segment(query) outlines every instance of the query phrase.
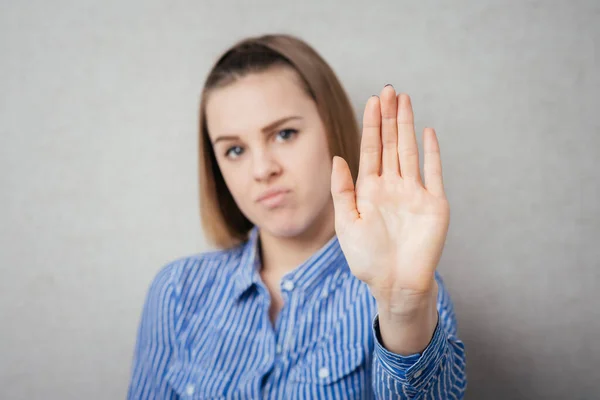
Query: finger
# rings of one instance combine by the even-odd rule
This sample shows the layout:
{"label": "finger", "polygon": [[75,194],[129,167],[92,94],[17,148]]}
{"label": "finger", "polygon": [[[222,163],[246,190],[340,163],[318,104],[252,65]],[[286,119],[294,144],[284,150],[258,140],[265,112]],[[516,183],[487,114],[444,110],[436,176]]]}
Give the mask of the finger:
{"label": "finger", "polygon": [[358,179],[379,174],[381,163],[381,142],[380,133],[381,125],[380,102],[378,96],[372,96],[367,102],[364,112],[363,121],[363,131],[361,140],[361,144]]}
{"label": "finger", "polygon": [[397,112],[397,101],[395,89],[391,85],[387,85],[381,92],[381,117],[382,165],[382,175],[399,176],[400,172],[398,153],[398,135]]}
{"label": "finger", "polygon": [[431,193],[436,196],[441,197],[445,196],[443,181],[441,159],[439,144],[434,128],[425,128],[423,135],[424,149],[424,170],[425,188]]}
{"label": "finger", "polygon": [[333,200],[335,217],[335,229],[338,234],[342,234],[345,230],[347,226],[360,217],[356,207],[356,202],[354,185],[349,167],[345,160],[339,156],[334,156],[333,161],[331,181],[331,192]]}
{"label": "finger", "polygon": [[411,101],[409,96],[405,94],[398,94],[398,148],[401,176],[405,179],[411,179],[420,181],[419,162],[419,158],[418,149],[414,126],[414,118]]}

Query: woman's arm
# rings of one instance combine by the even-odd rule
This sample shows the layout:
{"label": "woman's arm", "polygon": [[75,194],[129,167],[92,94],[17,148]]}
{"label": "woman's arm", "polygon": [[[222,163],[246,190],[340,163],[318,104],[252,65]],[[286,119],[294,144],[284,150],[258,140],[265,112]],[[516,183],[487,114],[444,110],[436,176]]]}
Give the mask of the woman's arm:
{"label": "woman's arm", "polygon": [[[377,335],[375,376],[379,378],[375,386],[384,397],[391,394],[400,398],[410,398],[417,393],[431,393],[434,398],[458,397],[464,384],[464,352],[455,337],[448,332],[454,329],[446,327],[451,308],[438,309],[436,300],[442,290],[436,279],[436,270],[445,244],[450,218],[450,206],[444,190],[440,149],[436,133],[431,127],[423,131],[423,178],[420,169],[418,148],[411,101],[409,95],[396,93],[393,87],[386,85],[379,96],[372,96],[365,105],[358,176],[355,184],[348,165],[341,157],[334,156],[331,180],[331,189],[335,212],[335,228],[340,244],[353,275],[367,284],[377,304],[378,317],[374,329]],[[385,350],[381,343],[386,343],[395,353]],[[442,305],[449,306],[449,299]],[[435,387],[427,386],[436,381]]]}
{"label": "woman's arm", "polygon": [[457,324],[452,302],[440,276],[436,272],[436,280],[439,288],[437,301],[438,321],[430,341],[426,348],[422,352],[406,356],[394,353],[385,348],[380,334],[378,314],[373,323],[373,328],[375,340],[372,381],[374,391],[377,399],[388,399],[392,398],[407,399],[463,399],[467,383],[465,367],[466,363],[464,344],[457,338]]}

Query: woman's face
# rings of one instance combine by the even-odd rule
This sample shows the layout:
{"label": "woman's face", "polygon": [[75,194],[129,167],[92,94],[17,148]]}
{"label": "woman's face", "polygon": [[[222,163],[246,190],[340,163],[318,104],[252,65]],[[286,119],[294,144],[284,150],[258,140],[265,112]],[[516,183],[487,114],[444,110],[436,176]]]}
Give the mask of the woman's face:
{"label": "woman's face", "polygon": [[[329,223],[333,217],[333,205],[330,192],[330,181],[332,162],[328,147],[325,129],[314,102],[303,89],[295,71],[290,68],[278,67],[259,73],[250,74],[225,87],[216,89],[209,95],[206,110],[208,132],[223,177],[239,208],[251,222],[275,236],[288,237],[298,236],[310,228],[322,223]],[[273,190],[281,190],[285,192],[262,201],[260,197]]]}

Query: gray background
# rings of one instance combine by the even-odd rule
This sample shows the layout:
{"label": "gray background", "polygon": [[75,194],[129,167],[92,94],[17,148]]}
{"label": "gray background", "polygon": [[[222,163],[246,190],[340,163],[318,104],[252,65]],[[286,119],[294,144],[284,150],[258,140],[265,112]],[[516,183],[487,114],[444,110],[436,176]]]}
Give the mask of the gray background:
{"label": "gray background", "polygon": [[136,330],[147,286],[160,267],[175,258],[209,249],[200,230],[197,189],[196,110],[202,82],[218,54],[243,36],[282,31],[302,36],[328,60],[350,93],[359,116],[367,98],[388,82],[413,97],[419,138],[425,125],[437,128],[443,155],[445,183],[452,208],[451,228],[440,268],[450,289],[458,315],[460,335],[468,347],[468,399],[600,398],[600,244],[600,135],[600,68],[599,63],[600,1],[466,1],[440,2],[390,1],[368,4],[363,1],[253,2],[231,1],[12,1],[0,1],[0,399],[116,399],[125,397]]}

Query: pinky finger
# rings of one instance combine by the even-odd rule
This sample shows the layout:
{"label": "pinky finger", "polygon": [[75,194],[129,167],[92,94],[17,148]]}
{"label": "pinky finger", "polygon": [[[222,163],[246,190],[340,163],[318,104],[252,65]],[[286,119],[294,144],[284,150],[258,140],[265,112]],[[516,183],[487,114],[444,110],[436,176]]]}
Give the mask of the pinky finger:
{"label": "pinky finger", "polygon": [[425,187],[429,192],[438,197],[445,197],[443,183],[441,159],[439,144],[434,128],[425,128],[423,133],[424,151],[424,173]]}

